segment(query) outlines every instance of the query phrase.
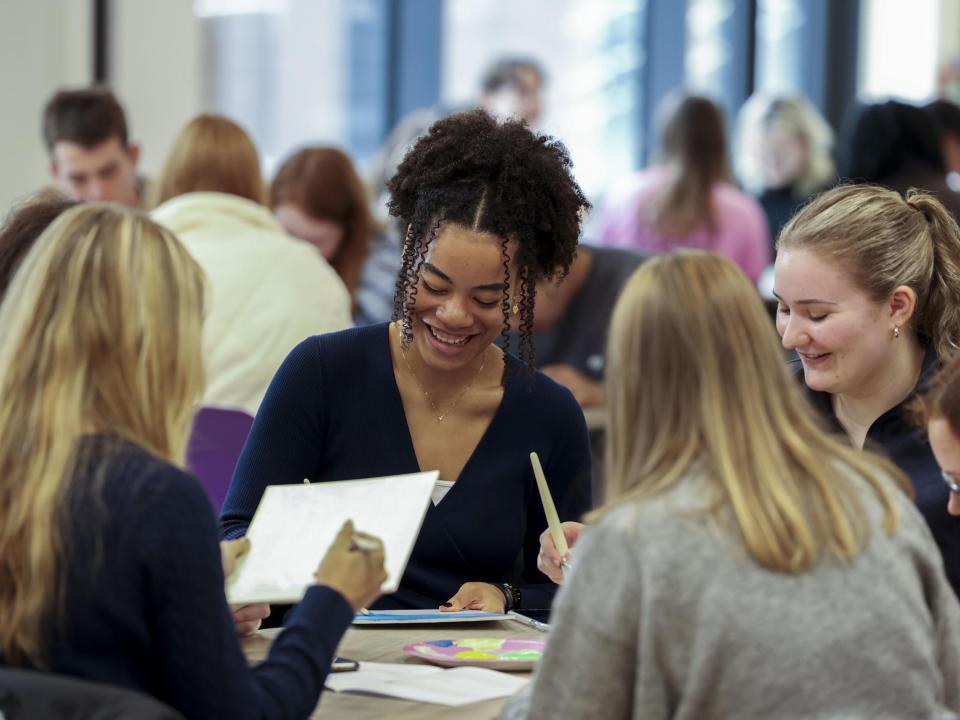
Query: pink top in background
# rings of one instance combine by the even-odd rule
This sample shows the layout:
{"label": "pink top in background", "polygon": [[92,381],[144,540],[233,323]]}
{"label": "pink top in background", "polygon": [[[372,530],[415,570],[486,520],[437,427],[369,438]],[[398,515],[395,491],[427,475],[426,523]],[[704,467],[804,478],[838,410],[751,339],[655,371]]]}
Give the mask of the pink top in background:
{"label": "pink top in background", "polygon": [[734,261],[755,284],[771,260],[771,246],[768,224],[762,209],[756,200],[728,183],[717,184],[711,193],[717,232],[710,232],[704,227],[685,237],[673,237],[662,235],[647,218],[652,217],[654,204],[667,184],[668,174],[663,168],[655,167],[636,174],[621,186],[613,190],[601,211],[598,221],[598,238],[601,245],[638,249],[651,253],[665,253],[682,248],[694,248],[713,252]]}

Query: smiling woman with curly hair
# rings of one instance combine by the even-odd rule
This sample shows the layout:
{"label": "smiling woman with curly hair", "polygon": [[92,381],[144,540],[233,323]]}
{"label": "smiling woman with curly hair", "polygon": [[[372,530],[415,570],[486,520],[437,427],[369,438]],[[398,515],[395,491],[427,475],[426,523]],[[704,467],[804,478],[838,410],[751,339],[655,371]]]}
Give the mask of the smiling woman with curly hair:
{"label": "smiling woman with curly hair", "polygon": [[[240,460],[220,518],[223,535],[232,538],[244,534],[267,483],[338,480],[438,469],[441,478],[398,593],[381,599],[379,607],[398,607],[491,610],[549,607],[554,589],[537,571],[538,535],[546,526],[528,456],[537,450],[561,514],[573,519],[588,509],[590,497],[590,454],[584,419],[576,401],[566,389],[533,370],[532,323],[537,279],[565,274],[576,252],[582,213],[589,206],[571,173],[571,160],[562,144],[517,122],[500,122],[477,110],[440,120],[414,145],[389,183],[391,212],[406,230],[401,271],[397,283],[394,323],[369,326],[307,339],[291,353],[273,381]],[[520,328],[519,359],[494,345],[516,321]]]}

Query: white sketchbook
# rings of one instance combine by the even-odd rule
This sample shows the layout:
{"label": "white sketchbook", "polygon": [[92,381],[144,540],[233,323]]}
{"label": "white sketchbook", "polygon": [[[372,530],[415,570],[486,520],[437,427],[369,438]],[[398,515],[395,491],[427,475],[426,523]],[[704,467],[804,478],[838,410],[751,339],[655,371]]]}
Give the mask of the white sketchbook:
{"label": "white sketchbook", "polygon": [[357,530],[380,538],[384,543],[387,578],[382,586],[384,594],[396,591],[417,538],[438,476],[436,471],[361,480],[305,484],[272,485],[267,487],[246,534],[252,544],[250,551],[239,559],[236,569],[227,584],[227,600],[234,605],[266,602],[277,603],[296,603],[314,582],[314,573],[343,523],[349,519]]}

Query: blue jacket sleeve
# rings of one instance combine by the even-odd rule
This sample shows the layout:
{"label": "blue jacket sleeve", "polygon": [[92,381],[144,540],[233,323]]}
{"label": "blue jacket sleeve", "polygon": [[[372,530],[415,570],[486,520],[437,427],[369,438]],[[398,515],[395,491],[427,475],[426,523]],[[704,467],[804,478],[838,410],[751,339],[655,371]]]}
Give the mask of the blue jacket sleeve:
{"label": "blue jacket sleeve", "polygon": [[240,456],[221,511],[220,536],[230,540],[244,535],[267,485],[298,483],[318,476],[320,469],[324,434],[321,395],[322,381],[319,338],[313,337],[303,341],[292,350],[274,376],[258,411]]}
{"label": "blue jacket sleeve", "polygon": [[290,618],[286,629],[279,635],[265,661],[251,670],[242,652],[226,600],[215,522],[208,500],[198,483],[191,477],[170,468],[157,479],[163,486],[156,499],[138,520],[144,549],[144,576],[149,589],[147,610],[153,643],[158,695],[189,718],[306,718],[314,711],[336,648],[354,615],[342,595],[326,587],[312,587]]}
{"label": "blue jacket sleeve", "polygon": [[[553,427],[559,430],[547,458],[541,456],[548,485],[561,521],[579,521],[592,505],[591,448],[585,420],[580,406],[565,387],[562,392],[563,402],[556,410]],[[526,535],[524,543],[521,594],[521,608],[547,609],[550,605],[558,587],[546,578],[536,566],[540,547],[539,537],[547,527],[547,521],[538,492],[534,489],[533,496],[528,506]]]}

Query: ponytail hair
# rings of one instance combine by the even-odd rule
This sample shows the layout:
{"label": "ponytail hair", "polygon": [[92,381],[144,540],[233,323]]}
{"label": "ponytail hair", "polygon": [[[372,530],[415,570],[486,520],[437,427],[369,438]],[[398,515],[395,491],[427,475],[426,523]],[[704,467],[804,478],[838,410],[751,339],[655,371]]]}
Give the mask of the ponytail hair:
{"label": "ponytail hair", "polygon": [[930,195],[912,189],[907,192],[907,205],[923,215],[928,226],[933,250],[932,272],[925,304],[920,308],[917,326],[918,332],[931,340],[941,361],[951,356],[960,348],[960,229],[957,222],[939,201]]}
{"label": "ponytail hair", "polygon": [[855,284],[877,303],[885,302],[899,285],[910,287],[917,295],[917,307],[910,324],[921,343],[934,349],[941,361],[945,361],[960,348],[960,227],[942,204],[931,195],[911,189],[905,199],[895,191],[871,185],[844,185],[829,190],[816,197],[789,221],[780,234],[777,245],[778,251],[799,248],[808,249],[840,265]]}

